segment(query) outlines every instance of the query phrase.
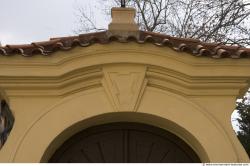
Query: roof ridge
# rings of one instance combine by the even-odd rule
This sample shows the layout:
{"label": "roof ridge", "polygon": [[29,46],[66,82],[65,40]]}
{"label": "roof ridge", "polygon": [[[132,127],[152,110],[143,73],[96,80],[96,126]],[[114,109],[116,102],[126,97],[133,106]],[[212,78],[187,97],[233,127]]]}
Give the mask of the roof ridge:
{"label": "roof ridge", "polygon": [[158,33],[145,31],[139,31],[139,37],[133,36],[122,37],[117,35],[110,35],[109,31],[102,31],[91,33],[81,34],[77,36],[60,37],[52,38],[47,41],[38,42],[34,42],[30,44],[8,45],[4,46],[0,46],[0,55],[4,55],[7,56],[11,55],[18,54],[29,57],[38,54],[44,55],[48,55],[53,53],[59,50],[69,50],[76,46],[86,47],[96,43],[107,44],[113,41],[124,42],[134,41],[141,44],[146,43],[151,43],[158,46],[167,46],[177,51],[184,51],[196,56],[205,56],[215,58],[250,58],[250,48],[241,47],[237,46],[232,46],[224,45],[221,43],[206,43],[196,39],[188,38],[180,38]]}

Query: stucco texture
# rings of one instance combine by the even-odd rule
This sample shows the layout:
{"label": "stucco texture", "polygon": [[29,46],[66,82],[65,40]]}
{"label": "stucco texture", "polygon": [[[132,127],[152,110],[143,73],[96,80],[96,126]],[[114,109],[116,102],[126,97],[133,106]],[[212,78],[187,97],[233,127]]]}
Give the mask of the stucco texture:
{"label": "stucco texture", "polygon": [[15,117],[15,124],[6,143],[0,152],[0,162],[46,162],[60,145],[71,136],[80,131],[91,126],[113,122],[138,122],[160,127],[173,133],[182,139],[193,148],[203,162],[249,162],[249,158],[237,138],[232,128],[231,121],[231,115],[235,107],[236,98],[243,94],[249,85],[248,81],[250,77],[250,59],[222,59],[218,60],[204,57],[195,57],[189,54],[178,52],[166,47],[158,47],[151,44],[123,43],[113,42],[107,45],[96,44],[85,48],[78,47],[66,52],[60,51],[50,56],[37,56],[28,58],[19,56],[7,57],[0,57],[0,85],[5,94],[3,98],[7,98],[12,111]]}

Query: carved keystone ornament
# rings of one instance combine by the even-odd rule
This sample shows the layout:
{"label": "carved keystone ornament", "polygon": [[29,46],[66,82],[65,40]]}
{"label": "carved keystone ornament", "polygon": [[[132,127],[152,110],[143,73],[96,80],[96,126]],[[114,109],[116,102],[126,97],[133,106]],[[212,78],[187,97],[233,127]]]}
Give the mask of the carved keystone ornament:
{"label": "carved keystone ornament", "polygon": [[142,66],[115,66],[113,67],[105,67],[104,70],[104,74],[103,85],[107,94],[108,95],[112,105],[113,105],[115,110],[120,111],[136,111],[147,82],[145,78],[145,74],[146,68]]}

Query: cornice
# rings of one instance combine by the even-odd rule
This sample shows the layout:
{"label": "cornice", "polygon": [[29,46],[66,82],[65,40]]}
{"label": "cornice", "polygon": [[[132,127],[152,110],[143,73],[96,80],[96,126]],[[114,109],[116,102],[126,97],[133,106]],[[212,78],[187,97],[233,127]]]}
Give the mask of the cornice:
{"label": "cornice", "polygon": [[[250,72],[249,68],[250,64],[250,59],[237,59],[239,60],[225,59],[217,60],[205,58],[198,58],[182,53],[177,54],[176,52],[168,48],[160,48],[158,49],[150,45],[138,45],[131,43],[124,44],[114,43],[106,46],[98,45],[85,49],[77,48],[71,52],[58,52],[52,57],[36,57],[28,59],[24,57],[15,57],[11,58],[5,57],[0,57],[0,76],[13,76],[17,77],[44,76],[52,77],[64,75],[65,73],[83,68],[99,65],[118,64],[142,64],[146,65],[159,66],[179,71],[187,75],[196,76],[236,76],[234,77],[243,76],[250,77]],[[231,72],[227,72],[229,68]]]}
{"label": "cornice", "polygon": [[[36,76],[26,77],[0,77],[0,85],[6,92],[10,96],[53,96],[66,96],[70,94],[79,92],[85,90],[104,86],[103,85],[102,81],[104,78],[104,72],[103,67],[110,66],[112,67],[112,65],[105,65],[103,66],[96,66],[89,68],[84,68],[69,72],[61,76],[49,77]],[[231,76],[233,77],[224,76],[226,77],[210,76],[189,76],[184,74],[177,71],[155,66],[146,66],[145,77],[147,79],[147,83],[145,86],[153,87],[169,91],[173,91],[176,93],[186,96],[204,96],[221,95],[236,96],[244,89],[248,86],[247,77],[240,77]],[[128,69],[130,65],[125,64],[121,64],[117,66],[128,66]],[[134,66],[145,66],[140,64]]]}
{"label": "cornice", "polygon": [[247,88],[249,84],[247,81],[249,77],[224,77],[222,76],[218,77],[194,76],[196,77],[186,75],[175,71],[161,68],[153,66],[149,66],[146,75],[148,82],[148,86],[153,87],[164,90],[171,91],[186,96],[214,96],[212,95],[221,96],[227,96],[238,95],[240,91]]}
{"label": "cornice", "polygon": [[0,85],[6,92],[10,96],[36,96],[40,97],[45,96],[56,96],[61,97],[66,96],[70,94],[85,90],[94,88],[101,87],[101,79],[103,75],[100,67],[96,66],[95,68],[87,68],[67,73],[61,76],[55,77],[35,77],[37,76],[31,77],[0,77]]}

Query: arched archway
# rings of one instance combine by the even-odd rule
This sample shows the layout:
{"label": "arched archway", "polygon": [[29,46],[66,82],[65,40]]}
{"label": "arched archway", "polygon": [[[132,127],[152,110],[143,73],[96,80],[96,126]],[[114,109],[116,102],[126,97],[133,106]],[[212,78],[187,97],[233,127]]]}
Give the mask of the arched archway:
{"label": "arched archway", "polygon": [[113,163],[134,163],[138,162],[143,163],[186,163],[201,162],[198,156],[182,139],[171,133],[162,129],[152,126],[140,123],[124,122],[118,122],[116,123],[112,123],[91,127],[76,134],[69,139],[60,146],[48,162],[69,163],[67,162],[82,163],[106,163],[104,162]]}
{"label": "arched archway", "polygon": [[[106,95],[105,91],[101,88],[77,93],[61,100],[59,102],[43,111],[41,115],[26,132],[15,152],[13,155],[12,161],[17,162],[24,162],[32,158],[32,162],[47,162],[58,148],[67,140],[72,136],[77,133],[92,126],[100,125],[109,123],[124,122],[133,122],[146,124],[161,128],[174,134],[183,140],[198,154],[201,162],[222,161],[229,156],[223,156],[222,152],[226,149],[230,150],[231,146],[223,133],[210,116],[205,113],[204,110],[186,98],[179,95],[154,88],[147,87],[144,93],[144,96],[137,111],[121,112],[123,111],[117,112],[113,110]],[[216,139],[212,139],[214,135],[217,135]],[[216,149],[216,154],[214,153],[214,149]],[[97,100],[99,104],[95,104]],[[233,152],[231,159],[233,159]]]}

